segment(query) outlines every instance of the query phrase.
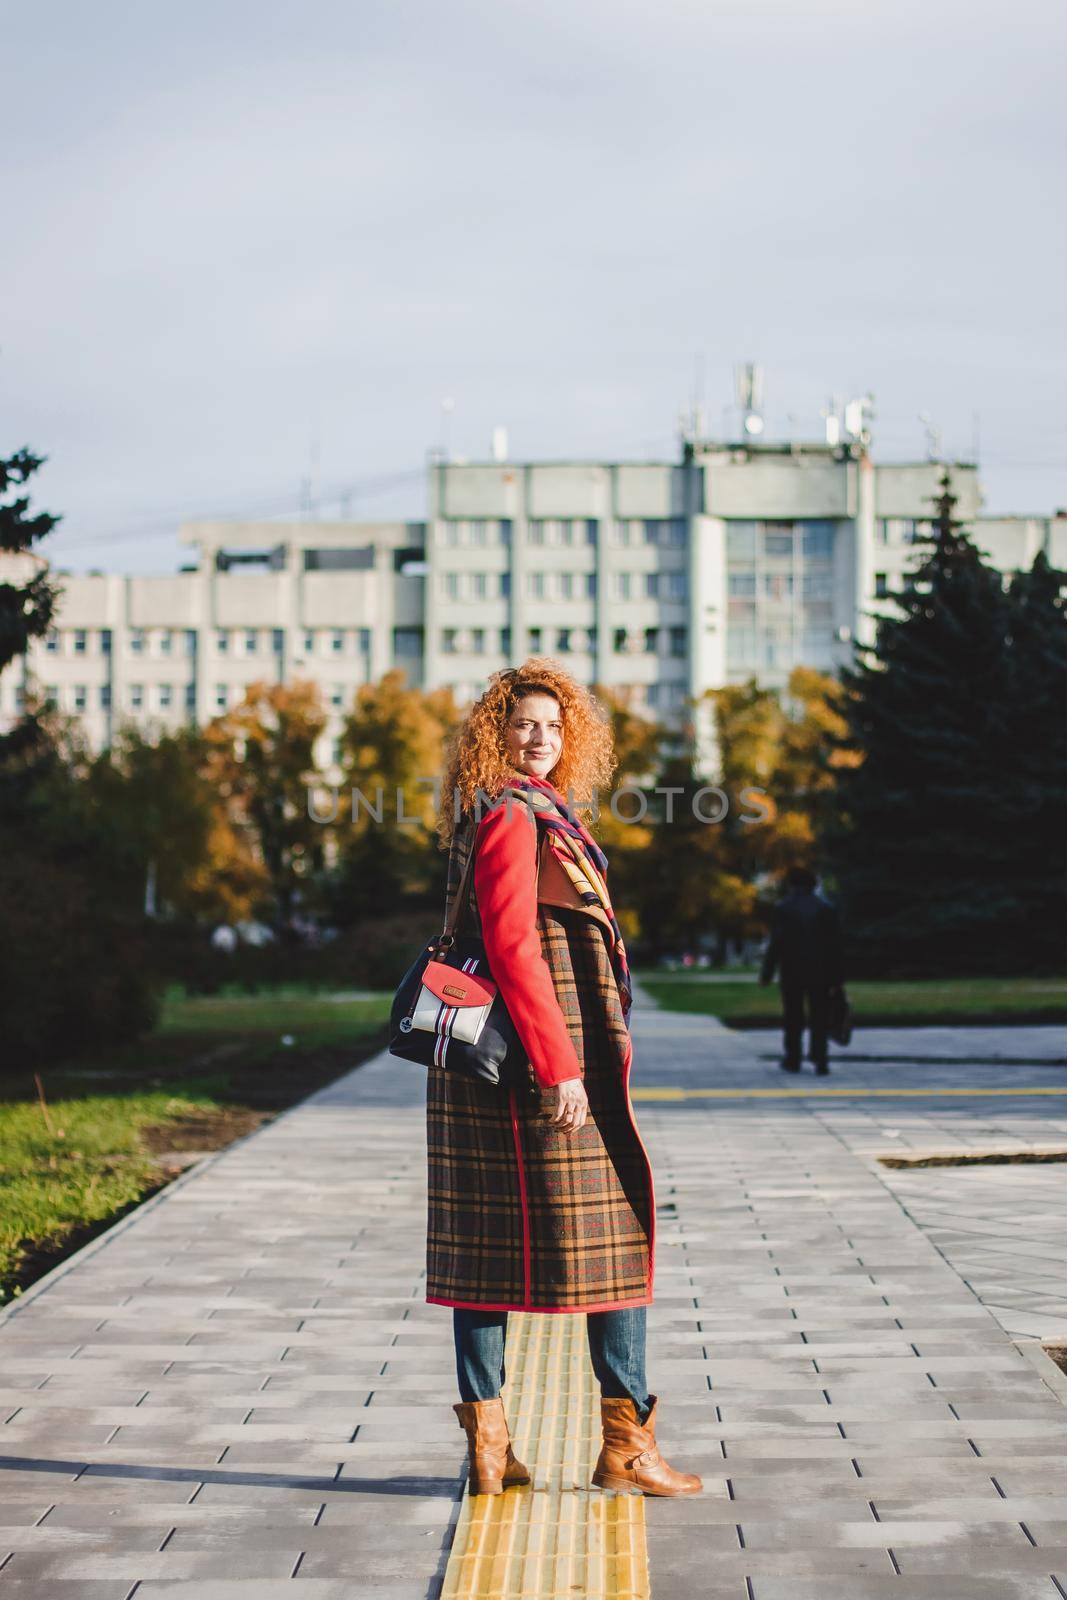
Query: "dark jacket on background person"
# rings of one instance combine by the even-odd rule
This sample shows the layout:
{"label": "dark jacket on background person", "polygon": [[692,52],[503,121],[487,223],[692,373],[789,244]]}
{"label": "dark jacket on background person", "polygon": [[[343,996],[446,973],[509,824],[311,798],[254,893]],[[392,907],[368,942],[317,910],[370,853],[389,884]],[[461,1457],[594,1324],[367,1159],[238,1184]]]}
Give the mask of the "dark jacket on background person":
{"label": "dark jacket on background person", "polygon": [[772,914],[770,937],[762,962],[761,981],[769,982],[779,970],[782,987],[797,985],[834,987],[843,983],[843,973],[840,917],[837,907],[813,889],[793,887],[776,905]]}

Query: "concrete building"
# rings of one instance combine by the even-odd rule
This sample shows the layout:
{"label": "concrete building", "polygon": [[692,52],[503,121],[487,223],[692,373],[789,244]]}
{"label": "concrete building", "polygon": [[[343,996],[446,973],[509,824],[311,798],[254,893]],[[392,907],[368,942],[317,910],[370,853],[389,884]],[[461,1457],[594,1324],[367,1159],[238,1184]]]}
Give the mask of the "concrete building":
{"label": "concrete building", "polygon": [[[451,686],[463,702],[479,693],[490,671],[533,654],[554,655],[581,679],[625,691],[635,710],[677,725],[691,715],[686,702],[711,688],[751,678],[781,689],[798,662],[828,671],[848,659],[854,640],[866,640],[924,550],[914,542],[927,526],[943,469],[938,463],[875,463],[865,438],[838,444],[685,441],[679,462],[432,462],[425,523],[196,523],[182,530],[197,559],[174,576],[67,576],[56,628],[0,677],[0,726],[11,722],[32,685],[83,718],[90,743],[105,746],[123,718],[155,730],[208,720],[239,700],[248,682],[313,677],[332,718],[319,755],[326,768],[355,688],[400,665],[414,686]],[[1067,516],[983,518],[977,467],[950,463],[957,515],[969,523],[977,543],[1005,574],[1029,565],[1039,548],[1067,568]],[[710,752],[710,717],[701,712],[696,723],[701,750]]]}

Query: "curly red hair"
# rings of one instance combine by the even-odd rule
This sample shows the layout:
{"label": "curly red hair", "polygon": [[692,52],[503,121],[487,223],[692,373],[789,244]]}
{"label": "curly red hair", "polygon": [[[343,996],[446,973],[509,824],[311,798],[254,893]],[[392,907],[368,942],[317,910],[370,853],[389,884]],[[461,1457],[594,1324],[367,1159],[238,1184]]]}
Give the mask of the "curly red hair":
{"label": "curly red hair", "polygon": [[478,790],[494,799],[515,771],[507,752],[505,727],[516,703],[527,694],[543,693],[557,699],[563,724],[563,744],[560,758],[547,777],[566,799],[572,789],[578,811],[588,810],[595,790],[608,784],[616,766],[610,717],[593,695],[550,657],[530,657],[519,667],[506,668],[492,674],[487,689],[466,714],[449,743],[436,828],[442,848],[448,848],[455,828],[457,801],[463,812],[473,813]]}

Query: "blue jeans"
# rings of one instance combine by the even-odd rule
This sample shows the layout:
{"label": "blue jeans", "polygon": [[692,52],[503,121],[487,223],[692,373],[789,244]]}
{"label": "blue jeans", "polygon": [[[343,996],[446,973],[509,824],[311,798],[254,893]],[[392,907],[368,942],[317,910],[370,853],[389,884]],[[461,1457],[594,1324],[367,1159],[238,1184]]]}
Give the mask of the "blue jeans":
{"label": "blue jeans", "polygon": [[[604,1398],[632,1398],[642,1424],[650,1411],[650,1402],[645,1371],[646,1327],[646,1306],[587,1314],[587,1335],[592,1365]],[[496,1399],[506,1378],[504,1352],[508,1312],[453,1308],[453,1326],[459,1389],[463,1402]]]}

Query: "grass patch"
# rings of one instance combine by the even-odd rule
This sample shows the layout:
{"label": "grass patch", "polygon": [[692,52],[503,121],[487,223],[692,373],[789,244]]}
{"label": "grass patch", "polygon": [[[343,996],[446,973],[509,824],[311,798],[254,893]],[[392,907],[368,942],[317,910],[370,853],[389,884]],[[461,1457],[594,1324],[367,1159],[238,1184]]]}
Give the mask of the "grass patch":
{"label": "grass patch", "polygon": [[[1058,1023],[1067,1021],[1067,978],[1027,979],[948,979],[850,982],[846,985],[857,1027],[927,1025]],[[734,1028],[763,1028],[781,1024],[781,1002],[777,984],[764,987],[749,981],[719,981],[699,973],[667,974],[656,971],[637,973],[644,988],[665,1010],[712,1015]]]}
{"label": "grass patch", "polygon": [[1052,1150],[1014,1150],[900,1154],[878,1155],[878,1163],[890,1169],[908,1169],[942,1167],[957,1167],[977,1165],[1012,1165],[1067,1162],[1067,1148]]}
{"label": "grass patch", "polygon": [[43,1105],[33,1074],[9,1067],[0,1071],[0,1303],[8,1300],[63,1257],[172,1178],[196,1154],[225,1146],[385,1046],[390,996],[353,1002],[290,992],[188,999],[169,992],[158,1028],[144,1039],[103,1053],[69,1057],[40,1071]]}

